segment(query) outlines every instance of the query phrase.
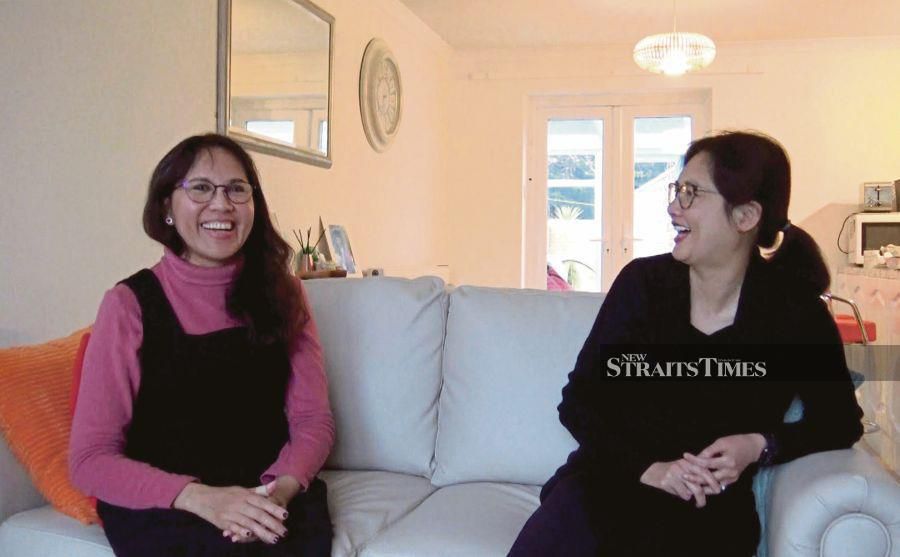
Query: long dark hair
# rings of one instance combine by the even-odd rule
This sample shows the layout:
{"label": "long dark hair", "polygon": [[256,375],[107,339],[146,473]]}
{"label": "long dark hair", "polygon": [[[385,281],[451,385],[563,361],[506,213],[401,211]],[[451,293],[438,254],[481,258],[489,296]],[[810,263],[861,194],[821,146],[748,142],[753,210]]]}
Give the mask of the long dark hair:
{"label": "long dark hair", "polygon": [[699,153],[706,153],[710,159],[710,173],[719,192],[725,199],[728,213],[735,206],[754,201],[758,202],[763,210],[758,226],[757,245],[764,248],[774,248],[780,231],[784,235],[768,264],[794,277],[820,294],[829,288],[830,280],[828,269],[817,244],[809,234],[789,221],[787,216],[791,190],[791,172],[789,159],[783,147],[774,139],[764,134],[746,131],[728,131],[696,140],[691,144],[684,157],[685,164]]}
{"label": "long dark hair", "polygon": [[239,276],[227,294],[226,308],[230,314],[247,322],[252,340],[258,344],[269,344],[280,340],[289,346],[310,316],[294,280],[288,270],[293,251],[274,229],[255,165],[248,153],[231,138],[211,133],[190,137],[180,142],[163,157],[154,170],[149,183],[148,194],[143,213],[143,228],[148,235],[180,256],[184,252],[185,244],[173,226],[166,225],[167,205],[176,184],[185,177],[201,153],[217,148],[227,151],[240,162],[253,189],[255,215],[250,233],[241,250],[244,260]]}

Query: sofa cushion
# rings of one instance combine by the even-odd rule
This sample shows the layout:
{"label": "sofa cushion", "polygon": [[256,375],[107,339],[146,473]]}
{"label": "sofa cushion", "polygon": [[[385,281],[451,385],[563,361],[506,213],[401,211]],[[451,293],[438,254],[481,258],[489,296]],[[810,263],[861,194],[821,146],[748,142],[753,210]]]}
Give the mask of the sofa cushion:
{"label": "sofa cushion", "polygon": [[598,312],[603,296],[597,294],[485,288],[463,286],[453,291],[450,296],[444,363],[444,382],[441,394],[433,483],[440,486],[470,481],[497,481],[527,484],[543,484],[576,446],[575,441],[559,422],[556,406],[561,402],[561,390]]}
{"label": "sofa cushion", "polygon": [[442,280],[427,277],[413,280],[383,278],[310,280],[304,283],[322,339],[329,382],[330,397],[336,424],[336,443],[327,464],[330,469],[381,470],[430,477],[437,423],[437,402],[441,381],[441,352],[445,323],[446,299]]}
{"label": "sofa cushion", "polygon": [[355,556],[364,544],[406,515],[430,495],[435,489],[426,478],[386,472],[338,471],[324,471],[319,475],[327,483],[329,508],[334,529],[334,536],[332,553],[333,557]]}
{"label": "sofa cushion", "polygon": [[[426,478],[385,472],[323,471],[320,475],[327,484],[329,509],[335,532],[332,555],[338,557],[357,555],[360,547],[409,513],[436,490]],[[73,557],[111,556],[113,553],[101,527],[97,525],[85,526],[47,506],[18,513],[0,525],[0,555],[20,557],[58,555]]]}
{"label": "sofa cushion", "polygon": [[[37,490],[27,472],[13,454],[4,439],[0,435],[0,524],[9,517],[21,511],[46,505],[47,501]],[[0,555],[4,555],[1,550]]]}
{"label": "sofa cushion", "polygon": [[113,552],[101,527],[97,524],[88,526],[58,512],[48,505],[42,507],[22,512],[11,517],[0,525],[0,555],[12,557],[43,557],[52,556],[81,557],[112,557]]}
{"label": "sofa cushion", "polygon": [[445,487],[438,490],[413,511],[366,545],[360,553],[361,557],[463,556],[472,557],[501,557],[506,555],[524,524],[538,506],[539,487],[491,483],[472,483]]}

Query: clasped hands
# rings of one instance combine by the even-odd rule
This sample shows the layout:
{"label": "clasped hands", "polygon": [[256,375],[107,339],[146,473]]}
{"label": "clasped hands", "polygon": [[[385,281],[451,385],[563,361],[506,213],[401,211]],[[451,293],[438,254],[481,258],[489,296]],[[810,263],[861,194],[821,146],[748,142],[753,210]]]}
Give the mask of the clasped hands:
{"label": "clasped hands", "polygon": [[728,485],[736,481],[747,466],[758,460],[765,445],[765,439],[760,433],[730,435],[719,438],[696,455],[684,453],[682,458],[674,461],[653,463],[642,475],[640,481],[688,501],[693,497],[697,508],[705,507],[708,496],[722,493]]}
{"label": "clasped hands", "polygon": [[237,486],[223,487],[213,487],[198,483],[189,483],[173,502],[173,507],[193,513],[216,526],[223,532],[223,537],[230,537],[234,543],[245,543],[259,540],[272,544],[276,543],[288,533],[282,522],[288,517],[287,505],[300,489],[300,484],[292,476],[280,476],[270,483],[254,488],[246,488]]}

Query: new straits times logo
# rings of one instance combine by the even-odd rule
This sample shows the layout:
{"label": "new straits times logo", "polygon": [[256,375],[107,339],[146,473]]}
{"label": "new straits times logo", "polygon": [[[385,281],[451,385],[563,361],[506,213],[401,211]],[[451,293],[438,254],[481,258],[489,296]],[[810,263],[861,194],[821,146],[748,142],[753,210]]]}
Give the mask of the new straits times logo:
{"label": "new straits times logo", "polygon": [[745,377],[758,378],[767,376],[766,361],[744,361],[737,359],[727,359],[712,357],[701,357],[694,361],[671,361],[650,363],[647,359],[647,354],[635,353],[624,353],[619,356],[608,358],[607,363],[607,377],[614,378],[620,377],[627,378],[695,378],[699,377],[714,378],[738,378]]}

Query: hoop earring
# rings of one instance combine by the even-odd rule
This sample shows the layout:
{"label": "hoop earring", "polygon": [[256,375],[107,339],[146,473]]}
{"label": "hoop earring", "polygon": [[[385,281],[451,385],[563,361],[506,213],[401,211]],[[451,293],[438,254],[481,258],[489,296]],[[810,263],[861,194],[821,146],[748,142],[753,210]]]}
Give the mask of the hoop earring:
{"label": "hoop earring", "polygon": [[165,218],[164,221],[167,225],[171,226],[174,224],[174,220],[171,215]]}
{"label": "hoop earring", "polygon": [[760,253],[764,259],[768,260],[772,258],[781,246],[783,242],[784,238],[784,233],[782,229],[776,232],[775,240],[771,246],[767,247],[759,246]]}

